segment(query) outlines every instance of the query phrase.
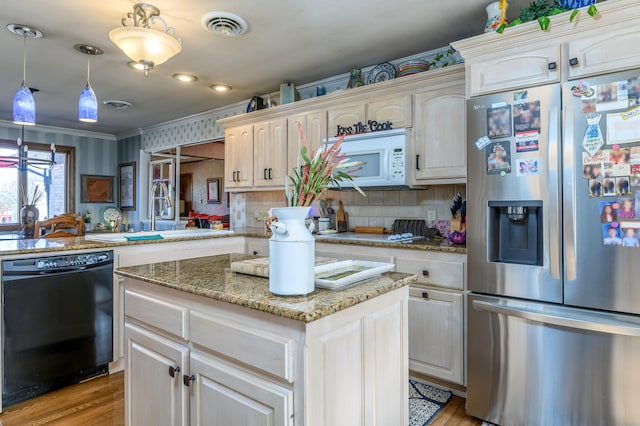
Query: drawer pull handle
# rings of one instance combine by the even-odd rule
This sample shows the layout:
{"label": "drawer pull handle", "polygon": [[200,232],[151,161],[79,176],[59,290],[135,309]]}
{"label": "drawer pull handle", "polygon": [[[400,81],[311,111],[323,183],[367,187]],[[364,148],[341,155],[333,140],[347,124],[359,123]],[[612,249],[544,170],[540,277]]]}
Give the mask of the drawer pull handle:
{"label": "drawer pull handle", "polygon": [[423,276],[428,277],[430,276],[428,275],[430,275],[428,270],[423,270],[422,273]]}
{"label": "drawer pull handle", "polygon": [[268,168],[268,179],[271,180],[272,180],[272,168]]}
{"label": "drawer pull handle", "polygon": [[188,387],[190,386],[190,382],[196,379],[194,375],[189,376],[185,374],[184,376],[183,374],[183,384]]}
{"label": "drawer pull handle", "polygon": [[422,297],[425,299],[429,299],[430,297],[429,298],[429,293],[427,292],[422,292]]}
{"label": "drawer pull handle", "polygon": [[420,165],[419,161],[420,155],[418,154],[416,154],[416,170],[419,171],[420,169]]}
{"label": "drawer pull handle", "polygon": [[556,70],[557,66],[557,63],[555,62],[550,62],[548,65],[548,70]]}
{"label": "drawer pull handle", "polygon": [[180,372],[180,368],[179,366],[173,367],[174,366],[169,366],[169,373],[170,377],[174,378],[175,377],[175,373]]}
{"label": "drawer pull handle", "polygon": [[573,66],[571,67],[578,65],[579,61],[578,62],[578,58],[574,58],[576,57],[572,58],[569,61],[570,66]]}
{"label": "drawer pull handle", "polygon": [[265,169],[267,168],[263,169],[263,179],[265,180],[269,179],[267,177],[267,169]]}

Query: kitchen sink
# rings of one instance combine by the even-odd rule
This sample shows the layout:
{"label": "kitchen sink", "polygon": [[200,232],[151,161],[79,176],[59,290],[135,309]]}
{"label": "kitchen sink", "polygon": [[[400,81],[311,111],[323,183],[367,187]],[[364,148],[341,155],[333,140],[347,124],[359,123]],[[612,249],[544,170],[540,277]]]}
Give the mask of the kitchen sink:
{"label": "kitchen sink", "polygon": [[229,235],[235,231],[229,230],[199,229],[195,229],[193,230],[173,230],[147,231],[132,233],[127,232],[123,233],[108,233],[88,234],[84,235],[86,240],[105,242],[126,242],[128,241],[127,237],[133,237],[137,240],[147,240],[160,239],[159,236],[163,239],[181,238]]}

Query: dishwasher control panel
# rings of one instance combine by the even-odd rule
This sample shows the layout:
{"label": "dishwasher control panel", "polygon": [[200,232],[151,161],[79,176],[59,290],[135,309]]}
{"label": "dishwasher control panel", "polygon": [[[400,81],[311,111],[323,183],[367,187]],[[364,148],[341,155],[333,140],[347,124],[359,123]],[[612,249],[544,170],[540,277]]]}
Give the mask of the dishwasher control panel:
{"label": "dishwasher control panel", "polygon": [[3,261],[3,274],[8,275],[13,275],[17,273],[37,273],[41,271],[50,271],[76,269],[111,264],[113,263],[113,252],[104,252],[88,253],[69,255],[45,257]]}

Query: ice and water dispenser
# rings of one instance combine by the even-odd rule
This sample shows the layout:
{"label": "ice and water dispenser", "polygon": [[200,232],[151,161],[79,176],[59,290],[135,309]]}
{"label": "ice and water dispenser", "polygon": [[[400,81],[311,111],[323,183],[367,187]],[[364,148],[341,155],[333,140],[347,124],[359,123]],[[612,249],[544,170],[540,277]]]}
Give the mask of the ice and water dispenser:
{"label": "ice and water dispenser", "polygon": [[489,227],[488,231],[489,241],[489,262],[512,263],[530,265],[543,265],[543,234],[542,201],[488,201],[489,213]]}

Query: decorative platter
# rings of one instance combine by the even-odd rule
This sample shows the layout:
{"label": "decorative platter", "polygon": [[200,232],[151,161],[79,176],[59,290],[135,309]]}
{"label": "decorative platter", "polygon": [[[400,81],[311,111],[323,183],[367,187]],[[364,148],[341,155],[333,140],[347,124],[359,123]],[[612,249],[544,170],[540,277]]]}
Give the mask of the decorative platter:
{"label": "decorative platter", "polygon": [[100,211],[100,220],[103,225],[109,226],[111,221],[117,221],[120,216],[122,216],[120,209],[114,206],[103,207]]}
{"label": "decorative platter", "polygon": [[385,62],[375,66],[370,72],[367,80],[367,84],[371,84],[392,79],[396,77],[396,69],[391,63]]}
{"label": "decorative platter", "polygon": [[379,275],[394,268],[394,264],[390,263],[377,262],[353,260],[349,260],[320,265],[315,267],[315,286],[321,288],[334,290],[342,288]]}

